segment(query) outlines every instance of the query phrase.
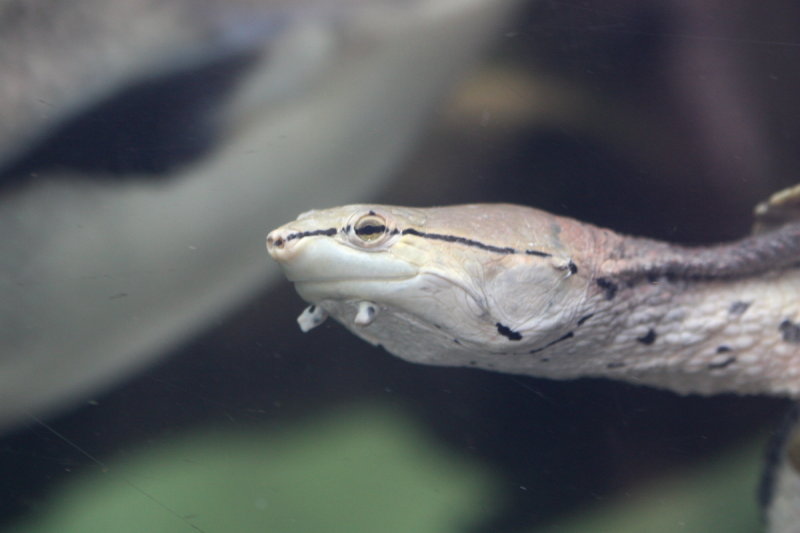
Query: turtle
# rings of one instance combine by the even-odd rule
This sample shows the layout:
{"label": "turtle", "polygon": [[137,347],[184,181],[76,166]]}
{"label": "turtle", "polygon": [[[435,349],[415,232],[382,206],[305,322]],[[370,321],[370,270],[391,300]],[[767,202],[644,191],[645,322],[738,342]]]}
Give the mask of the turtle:
{"label": "turtle", "polygon": [[[652,386],[684,394],[716,394],[771,395],[800,399],[800,188],[799,184],[778,193],[755,207],[754,233],[735,242],[689,247],[619,233],[533,208],[509,204],[472,204],[425,208],[361,204],[309,211],[267,234],[266,247],[309,307],[297,318],[302,331],[309,331],[331,316],[356,335],[404,359],[424,364],[461,366],[554,379],[599,377]],[[795,532],[800,521],[800,430],[796,414],[774,445],[762,490],[767,524],[770,532]]]}

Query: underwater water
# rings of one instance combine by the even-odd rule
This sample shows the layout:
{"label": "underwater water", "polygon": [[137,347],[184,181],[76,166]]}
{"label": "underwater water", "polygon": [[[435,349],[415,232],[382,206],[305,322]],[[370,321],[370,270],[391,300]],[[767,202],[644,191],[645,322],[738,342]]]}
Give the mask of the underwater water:
{"label": "underwater water", "polygon": [[[624,232],[689,244],[717,242],[748,234],[753,204],[797,180],[796,101],[800,31],[788,23],[797,7],[786,1],[759,7],[742,2],[720,14],[712,5],[663,3],[419,2],[344,1],[335,3],[169,1],[163,11],[139,12],[119,0],[88,16],[99,4],[87,2],[49,14],[42,1],[0,14],[0,23],[24,29],[0,35],[0,64],[10,64],[0,85],[0,106],[18,127],[0,130],[4,292],[0,407],[1,530],[16,533],[117,531],[502,533],[604,531],[759,532],[758,488],[767,442],[788,408],[786,400],[725,395],[705,399],[596,379],[559,382],[467,369],[413,365],[359,340],[331,321],[303,335],[295,321],[305,305],[263,249],[267,231],[309,209],[363,201],[419,206],[504,201],[532,206]],[[175,20],[191,20],[180,33],[172,30]]]}

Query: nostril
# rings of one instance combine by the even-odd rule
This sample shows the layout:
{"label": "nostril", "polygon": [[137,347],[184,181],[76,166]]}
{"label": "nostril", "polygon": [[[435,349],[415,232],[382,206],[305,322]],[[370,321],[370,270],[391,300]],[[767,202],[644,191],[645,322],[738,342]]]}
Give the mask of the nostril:
{"label": "nostril", "polygon": [[267,248],[275,248],[280,249],[284,247],[285,241],[281,236],[275,236],[271,232],[267,237]]}

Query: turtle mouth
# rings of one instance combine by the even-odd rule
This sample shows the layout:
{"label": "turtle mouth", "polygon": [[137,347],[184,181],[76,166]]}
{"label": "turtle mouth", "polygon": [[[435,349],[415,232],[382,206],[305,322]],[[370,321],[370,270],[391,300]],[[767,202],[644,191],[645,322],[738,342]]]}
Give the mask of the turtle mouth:
{"label": "turtle mouth", "polygon": [[317,303],[325,301],[368,301],[383,304],[393,300],[399,294],[408,294],[408,290],[413,288],[415,276],[400,278],[355,278],[345,279],[341,278],[293,280],[295,289],[302,298],[308,302]]}
{"label": "turtle mouth", "polygon": [[312,277],[292,277],[287,274],[287,279],[293,283],[298,284],[303,284],[307,285],[312,284],[321,286],[325,285],[356,284],[365,284],[405,282],[415,279],[416,275],[399,276],[373,277],[359,276],[355,274],[351,276],[321,277],[322,276]]}
{"label": "turtle mouth", "polygon": [[318,283],[379,282],[400,281],[412,278],[419,273],[419,267],[397,256],[389,250],[364,250],[340,241],[336,235],[332,236],[322,232],[307,235],[303,238],[290,239],[292,232],[286,237],[287,229],[280,229],[273,232],[268,236],[267,245],[270,254],[280,265],[288,279],[295,283]]}

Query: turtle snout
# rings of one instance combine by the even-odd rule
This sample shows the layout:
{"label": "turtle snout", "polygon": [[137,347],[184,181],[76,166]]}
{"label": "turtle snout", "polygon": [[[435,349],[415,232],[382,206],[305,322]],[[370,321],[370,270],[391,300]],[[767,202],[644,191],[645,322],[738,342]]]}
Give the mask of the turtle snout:
{"label": "turtle snout", "polygon": [[273,259],[277,261],[283,261],[289,258],[293,247],[289,237],[291,233],[283,228],[279,228],[270,232],[267,236],[266,241],[266,247],[268,252]]}

